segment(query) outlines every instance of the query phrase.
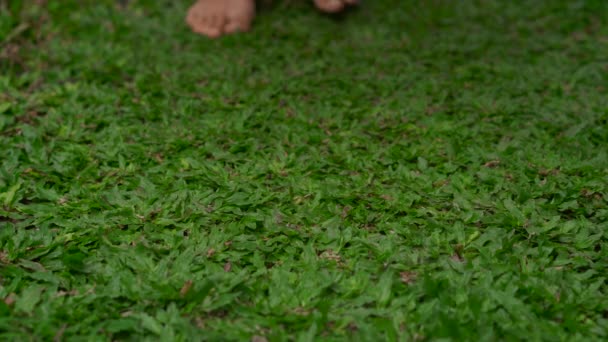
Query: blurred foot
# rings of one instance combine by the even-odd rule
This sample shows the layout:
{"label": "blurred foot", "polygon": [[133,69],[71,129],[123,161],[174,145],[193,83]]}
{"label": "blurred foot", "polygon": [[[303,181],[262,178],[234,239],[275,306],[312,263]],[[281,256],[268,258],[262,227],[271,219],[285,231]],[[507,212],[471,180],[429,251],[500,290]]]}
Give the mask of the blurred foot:
{"label": "blurred foot", "polygon": [[199,34],[212,38],[216,38],[228,34],[248,31],[255,16],[255,0],[198,0],[195,4],[190,7],[186,18],[186,22],[193,31]]}
{"label": "blurred foot", "polygon": [[320,10],[327,13],[337,13],[342,11],[350,6],[356,5],[358,2],[358,0],[314,0],[316,7]]}

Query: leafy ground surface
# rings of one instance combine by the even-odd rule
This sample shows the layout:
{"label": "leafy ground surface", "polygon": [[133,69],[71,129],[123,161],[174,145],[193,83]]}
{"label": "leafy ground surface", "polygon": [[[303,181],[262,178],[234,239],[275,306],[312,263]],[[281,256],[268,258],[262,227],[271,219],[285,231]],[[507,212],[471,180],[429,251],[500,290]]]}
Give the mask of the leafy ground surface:
{"label": "leafy ground surface", "polygon": [[338,19],[317,14],[309,3],[288,2],[265,6],[252,33],[212,41],[190,34],[183,22],[187,1],[1,1],[0,12],[0,340],[143,340],[366,340],[596,340],[608,338],[608,1],[366,1],[362,8]]}

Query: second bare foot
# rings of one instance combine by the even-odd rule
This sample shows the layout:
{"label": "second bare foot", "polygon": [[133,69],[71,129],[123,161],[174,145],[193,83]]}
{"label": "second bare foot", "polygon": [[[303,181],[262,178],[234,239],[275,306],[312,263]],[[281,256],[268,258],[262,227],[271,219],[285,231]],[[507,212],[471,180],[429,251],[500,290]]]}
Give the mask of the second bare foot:
{"label": "second bare foot", "polygon": [[189,10],[186,18],[186,22],[194,32],[213,38],[232,33],[248,31],[255,16],[255,0],[198,0]]}
{"label": "second bare foot", "polygon": [[358,2],[358,0],[314,0],[316,7],[320,10],[327,13],[337,13],[342,11],[350,6],[356,5]]}

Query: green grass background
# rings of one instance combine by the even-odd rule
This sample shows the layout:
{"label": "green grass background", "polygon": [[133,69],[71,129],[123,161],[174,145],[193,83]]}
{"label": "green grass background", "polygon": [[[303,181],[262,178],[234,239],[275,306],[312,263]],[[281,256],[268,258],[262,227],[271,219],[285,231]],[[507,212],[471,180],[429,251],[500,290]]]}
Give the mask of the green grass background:
{"label": "green grass background", "polygon": [[75,1],[2,0],[0,12],[0,300],[0,340],[146,340],[361,341],[468,340],[593,341],[608,337],[608,1],[527,1],[469,0],[457,1],[369,0],[357,10],[336,18],[318,14],[308,2],[289,1],[263,5],[252,32],[211,41],[190,33],[182,21],[189,1]]}

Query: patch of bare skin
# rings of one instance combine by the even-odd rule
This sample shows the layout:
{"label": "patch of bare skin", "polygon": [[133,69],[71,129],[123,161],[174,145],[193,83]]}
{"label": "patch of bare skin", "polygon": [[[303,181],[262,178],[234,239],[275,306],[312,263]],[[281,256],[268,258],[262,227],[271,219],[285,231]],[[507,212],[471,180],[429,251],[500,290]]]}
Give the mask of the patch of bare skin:
{"label": "patch of bare skin", "polygon": [[346,9],[347,7],[355,5],[358,3],[358,0],[314,0],[316,7],[320,10],[327,13],[337,13],[342,11]]}
{"label": "patch of bare skin", "polygon": [[248,31],[255,16],[255,0],[198,0],[195,4],[190,7],[186,18],[186,22],[194,32],[212,38],[216,38],[228,34]]}
{"label": "patch of bare skin", "polygon": [[[245,32],[249,30],[254,19],[255,15],[255,0],[197,0],[190,8],[186,18],[186,22],[194,32],[212,38],[216,38],[225,35],[240,32]],[[357,4],[359,0],[314,0],[315,6],[320,10],[327,13],[337,13],[342,11],[349,7]]]}

